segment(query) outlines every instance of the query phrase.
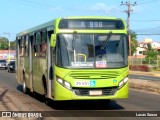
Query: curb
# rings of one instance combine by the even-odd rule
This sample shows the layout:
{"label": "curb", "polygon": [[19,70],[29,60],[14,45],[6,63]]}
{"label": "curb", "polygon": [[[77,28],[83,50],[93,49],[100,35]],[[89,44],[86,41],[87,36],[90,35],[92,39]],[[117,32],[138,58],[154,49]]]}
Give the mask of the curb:
{"label": "curb", "polygon": [[135,79],[130,79],[129,83],[129,87],[134,89],[143,90],[151,92],[155,92],[160,94],[160,81],[145,80]]}

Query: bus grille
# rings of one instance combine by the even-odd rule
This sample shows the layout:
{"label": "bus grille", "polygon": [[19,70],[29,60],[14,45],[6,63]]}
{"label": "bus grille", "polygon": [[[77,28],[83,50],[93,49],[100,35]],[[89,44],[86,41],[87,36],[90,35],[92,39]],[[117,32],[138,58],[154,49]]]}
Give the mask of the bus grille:
{"label": "bus grille", "polygon": [[68,75],[74,79],[107,79],[116,78],[119,74],[120,76],[120,73],[116,71],[89,71],[91,72],[85,71],[73,71]]}
{"label": "bus grille", "polygon": [[116,93],[117,89],[117,87],[111,87],[107,88],[73,88],[74,93],[79,96],[90,96],[89,93],[91,91],[95,91],[102,90],[102,95],[100,96],[107,96],[114,95]]}

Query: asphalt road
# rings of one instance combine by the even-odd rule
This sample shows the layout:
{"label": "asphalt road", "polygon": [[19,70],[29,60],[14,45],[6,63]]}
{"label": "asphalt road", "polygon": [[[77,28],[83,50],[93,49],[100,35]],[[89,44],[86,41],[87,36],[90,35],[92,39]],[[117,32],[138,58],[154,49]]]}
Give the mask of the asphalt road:
{"label": "asphalt road", "polygon": [[8,88],[13,90],[17,90],[18,83],[16,81],[15,77],[16,77],[14,72],[10,73],[7,72],[7,70],[1,69],[0,70],[0,84]]}
{"label": "asphalt road", "polygon": [[[138,79],[145,80],[149,80],[160,81],[160,77],[151,76],[139,75],[129,74],[129,77],[133,79]],[[146,74],[147,74],[147,73],[146,72]]]}
{"label": "asphalt road", "polygon": [[[24,100],[25,101],[30,101],[26,103],[30,105],[35,108],[33,109],[38,111],[41,110],[49,111],[62,110],[90,110],[106,112],[106,114],[111,111],[136,111],[135,114],[137,113],[137,114],[141,112],[142,111],[146,111],[151,112],[156,111],[160,111],[160,95],[155,93],[146,93],[148,92],[138,90],[130,89],[129,96],[129,98],[127,99],[116,100],[112,100],[109,105],[107,105],[101,102],[93,101],[74,101],[69,104],[71,102],[65,102],[60,104],[63,104],[59,107],[58,108],[53,105],[47,106],[42,102],[39,98],[35,97],[34,98],[29,95],[25,95]],[[80,115],[81,113],[82,115],[82,117],[73,117],[76,116],[75,113],[70,112],[66,113],[69,114],[69,117],[65,117],[47,118],[42,119],[45,120],[51,119],[60,120],[85,120],[98,120],[96,119],[105,120],[151,120],[156,120],[160,119],[160,118],[152,117],[112,117],[108,118],[104,117],[96,118],[98,117],[91,117],[95,115],[91,115],[90,117],[84,117],[82,113],[84,112],[78,111]],[[18,94],[22,94],[21,90],[21,86],[18,85],[15,79],[15,73],[9,73],[5,70],[0,70],[0,82],[1,86],[7,87],[9,89],[18,92]],[[126,112],[126,114],[129,114],[129,112]],[[118,113],[116,114],[122,114],[120,113],[116,112]],[[55,103],[53,102],[52,102],[53,104]],[[160,114],[160,112],[157,113]]]}

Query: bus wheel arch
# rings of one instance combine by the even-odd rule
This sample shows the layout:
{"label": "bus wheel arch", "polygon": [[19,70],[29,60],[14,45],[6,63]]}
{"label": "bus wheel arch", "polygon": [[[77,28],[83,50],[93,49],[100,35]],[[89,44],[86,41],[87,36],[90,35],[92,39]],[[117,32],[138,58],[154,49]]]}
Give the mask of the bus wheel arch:
{"label": "bus wheel arch", "polygon": [[47,83],[46,78],[43,74],[42,78],[42,82],[43,90],[43,95],[47,96]]}
{"label": "bus wheel arch", "polygon": [[43,74],[42,78],[43,90],[44,101],[46,105],[49,105],[50,101],[48,97],[47,96],[47,89],[48,91],[46,78]]}

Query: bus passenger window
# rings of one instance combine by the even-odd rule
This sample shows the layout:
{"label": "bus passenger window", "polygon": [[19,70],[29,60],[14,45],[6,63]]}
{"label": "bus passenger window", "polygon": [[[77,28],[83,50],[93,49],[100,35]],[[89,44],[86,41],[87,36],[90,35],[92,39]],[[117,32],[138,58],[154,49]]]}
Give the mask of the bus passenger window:
{"label": "bus passenger window", "polygon": [[23,55],[24,57],[25,49],[24,37],[20,40],[20,54],[21,58]]}
{"label": "bus passenger window", "polygon": [[34,45],[34,55],[36,58],[37,55],[37,51],[38,53],[37,49],[37,45]]}
{"label": "bus passenger window", "polygon": [[20,56],[23,56],[24,50],[24,48],[22,46],[20,49]]}
{"label": "bus passenger window", "polygon": [[40,44],[40,55],[41,57],[45,57],[46,55],[46,43],[42,43],[44,44]]}
{"label": "bus passenger window", "polygon": [[47,51],[46,43],[42,44],[42,55],[43,57],[46,56],[46,49]]}

